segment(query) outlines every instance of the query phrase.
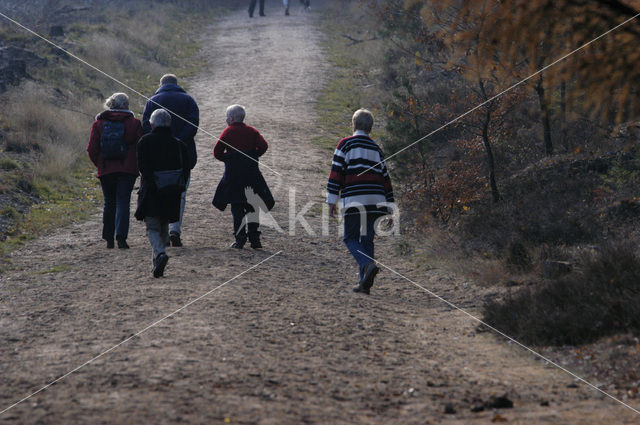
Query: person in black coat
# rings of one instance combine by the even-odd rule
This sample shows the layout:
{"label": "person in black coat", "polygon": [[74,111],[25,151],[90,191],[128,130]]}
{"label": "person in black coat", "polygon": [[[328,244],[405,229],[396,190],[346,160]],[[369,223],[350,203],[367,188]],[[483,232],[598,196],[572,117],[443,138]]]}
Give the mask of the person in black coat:
{"label": "person in black coat", "polygon": [[[194,139],[199,125],[199,109],[195,100],[180,87],[176,76],[172,74],[166,74],[161,79],[159,88],[146,104],[142,119],[143,134],[151,133],[150,116],[156,109],[165,109],[172,114],[171,128],[173,136],[185,143],[188,149],[187,164],[189,170],[194,168],[197,162],[197,153]],[[182,246],[181,236],[182,232],[182,218],[184,211],[186,199],[186,191],[189,185],[189,178],[187,178],[185,190],[182,194],[179,219],[170,225],[170,241],[173,246]]]}
{"label": "person in black coat", "polygon": [[[165,251],[165,246],[169,240],[169,223],[178,221],[180,217],[181,194],[189,172],[187,161],[188,150],[186,144],[171,135],[171,116],[165,109],[158,109],[151,114],[150,121],[152,128],[152,132],[141,137],[137,145],[137,161],[141,176],[141,185],[138,194],[138,205],[134,216],[139,220],[144,220],[146,224],[147,235],[152,246],[153,272],[154,277],[162,277],[169,258]],[[163,192],[159,191],[156,181],[158,171],[181,170],[183,179],[171,188]]]}
{"label": "person in black coat", "polygon": [[259,158],[268,150],[268,145],[264,138],[255,128],[244,124],[245,110],[242,105],[232,105],[227,108],[227,126],[214,147],[214,158],[225,163],[225,172],[217,188],[212,204],[222,211],[230,204],[233,218],[233,224],[235,241],[231,247],[242,249],[248,238],[252,248],[257,249],[261,248],[259,225],[259,210],[271,210],[276,203],[259,168]]}

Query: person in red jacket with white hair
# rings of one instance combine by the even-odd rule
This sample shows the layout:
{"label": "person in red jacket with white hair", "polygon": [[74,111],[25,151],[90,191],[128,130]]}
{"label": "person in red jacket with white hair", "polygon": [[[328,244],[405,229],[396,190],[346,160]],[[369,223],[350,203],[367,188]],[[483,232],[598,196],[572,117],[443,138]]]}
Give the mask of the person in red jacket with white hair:
{"label": "person in red jacket with white hair", "polygon": [[136,145],[142,134],[141,122],[135,118],[133,112],[129,110],[129,97],[123,93],[115,93],[106,100],[105,104],[106,110],[97,115],[96,119],[92,126],[90,138],[87,150],[91,160],[97,168],[97,176],[100,180],[104,198],[103,223],[102,238],[107,241],[107,248],[114,248],[114,235],[120,250],[129,248],[127,241],[129,226],[131,193],[138,175],[138,171],[136,155]]}

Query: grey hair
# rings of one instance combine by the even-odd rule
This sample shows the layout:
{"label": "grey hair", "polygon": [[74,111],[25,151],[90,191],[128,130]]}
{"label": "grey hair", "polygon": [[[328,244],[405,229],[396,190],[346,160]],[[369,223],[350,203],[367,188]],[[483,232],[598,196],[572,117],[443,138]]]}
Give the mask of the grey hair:
{"label": "grey hair", "polygon": [[178,81],[176,75],[172,74],[166,74],[162,76],[160,80],[160,84],[161,86],[167,84],[177,84]]}
{"label": "grey hair", "polygon": [[228,107],[227,106],[226,112],[227,116],[232,118],[232,119],[234,123],[239,122],[243,122],[245,118],[246,114],[245,107],[241,105],[237,104],[235,104]]}
{"label": "grey hair", "polygon": [[365,109],[359,109],[353,114],[352,121],[355,130],[362,130],[366,132],[366,133],[370,133],[372,129],[374,121],[373,115],[369,110]]}
{"label": "grey hair", "polygon": [[155,127],[171,127],[171,116],[169,112],[164,109],[157,109],[150,115],[150,123]]}
{"label": "grey hair", "polygon": [[129,109],[129,100],[128,96],[124,93],[115,93],[105,100],[104,106],[109,109],[122,109],[124,110]]}

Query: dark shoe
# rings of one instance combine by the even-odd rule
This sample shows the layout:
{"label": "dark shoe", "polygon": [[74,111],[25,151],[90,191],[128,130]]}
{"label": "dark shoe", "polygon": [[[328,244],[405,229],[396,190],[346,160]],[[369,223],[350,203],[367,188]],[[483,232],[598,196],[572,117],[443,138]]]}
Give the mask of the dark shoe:
{"label": "dark shoe", "polygon": [[267,15],[263,13],[260,13],[261,18],[262,17],[265,17]]}
{"label": "dark shoe", "polygon": [[366,288],[361,285],[357,286],[358,287],[353,288],[353,292],[366,294],[369,295],[370,293],[370,289],[368,288]]}
{"label": "dark shoe", "polygon": [[362,279],[361,279],[359,287],[362,287],[362,289],[366,289],[368,293],[373,284],[375,277],[380,269],[376,266],[375,262],[371,262],[365,266]]}
{"label": "dark shoe", "polygon": [[111,240],[107,240],[107,249],[113,249],[115,246],[114,240],[112,238]]}
{"label": "dark shoe", "polygon": [[290,14],[289,13],[289,9],[287,9],[289,8],[285,9],[285,16],[289,16]]}
{"label": "dark shoe", "polygon": [[236,241],[229,247],[236,249],[243,249],[244,245],[245,245],[246,241]]}
{"label": "dark shoe", "polygon": [[153,276],[156,278],[163,276],[164,270],[168,262],[169,258],[165,253],[159,253],[155,261],[153,272]]}
{"label": "dark shoe", "polygon": [[126,241],[126,238],[125,238],[121,236],[117,236],[116,238],[117,242],[117,245],[119,249],[128,249],[130,248]]}
{"label": "dark shoe", "polygon": [[253,239],[255,240],[250,240],[250,245],[252,249],[261,249],[262,247],[262,245],[259,239]]}
{"label": "dark shoe", "polygon": [[169,238],[170,240],[171,245],[174,247],[182,247],[183,245],[181,241],[180,234],[176,233],[171,233]]}

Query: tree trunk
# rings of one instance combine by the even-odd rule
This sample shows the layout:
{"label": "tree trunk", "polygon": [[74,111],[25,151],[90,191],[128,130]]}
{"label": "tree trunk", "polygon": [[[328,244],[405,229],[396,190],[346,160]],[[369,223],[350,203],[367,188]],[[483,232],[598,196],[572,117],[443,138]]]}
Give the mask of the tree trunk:
{"label": "tree trunk", "polygon": [[561,93],[560,105],[561,123],[561,143],[565,150],[565,152],[569,152],[571,149],[567,135],[567,131],[566,110],[567,105],[566,102],[566,82],[562,81],[560,89]]}
{"label": "tree trunk", "polygon": [[[498,202],[502,199],[497,185],[495,174],[495,162],[491,144],[488,134],[489,125],[491,121],[491,103],[486,106],[486,114],[482,124],[482,136],[487,158],[487,165],[489,176],[489,183],[491,190],[494,204]],[[479,85],[485,101],[488,99],[482,80],[480,80]]]}
{"label": "tree trunk", "polygon": [[538,82],[535,87],[538,97],[540,108],[542,123],[543,125],[545,153],[548,157],[553,155],[553,145],[551,137],[550,118],[549,109],[545,97],[545,89],[544,89],[542,76],[541,74]]}

